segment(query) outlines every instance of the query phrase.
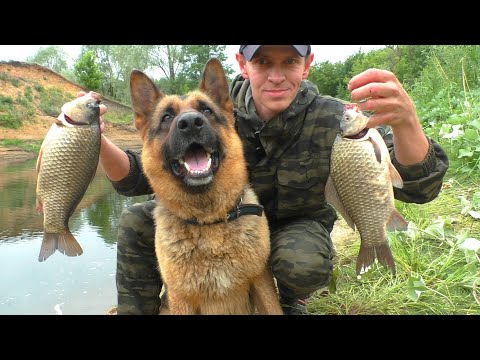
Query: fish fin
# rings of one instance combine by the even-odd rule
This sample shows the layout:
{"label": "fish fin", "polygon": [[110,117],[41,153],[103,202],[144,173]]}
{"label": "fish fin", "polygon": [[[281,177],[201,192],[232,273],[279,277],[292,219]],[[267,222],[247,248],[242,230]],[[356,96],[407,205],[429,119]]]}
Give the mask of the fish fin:
{"label": "fish fin", "polygon": [[65,234],[60,234],[57,245],[60,252],[68,256],[80,256],[83,252],[83,251],[80,245],[75,238],[71,233],[69,229],[67,228]]}
{"label": "fish fin", "polygon": [[403,181],[400,175],[394,165],[390,162],[389,163],[389,170],[390,176],[393,186],[400,189],[403,188]]}
{"label": "fish fin", "polygon": [[77,256],[82,255],[83,251],[81,247],[77,241],[68,229],[65,234],[55,233],[44,233],[43,241],[42,243],[38,260],[41,262],[44,261],[54,253],[57,249],[64,254],[68,256]]}
{"label": "fish fin", "polygon": [[389,243],[385,243],[375,247],[375,250],[376,256],[378,260],[382,265],[386,267],[388,266],[391,270],[392,274],[395,275],[396,273],[395,264],[391,250],[388,244]]}
{"label": "fish fin", "polygon": [[382,163],[381,148],[379,144],[377,142],[373,137],[370,137],[369,139],[373,146],[375,156],[378,163]]}
{"label": "fish fin", "polygon": [[355,231],[355,225],[353,221],[345,209],[336,189],[332,178],[329,175],[325,188],[325,195],[326,201],[332,205],[340,214],[351,228]]}
{"label": "fish fin", "polygon": [[44,234],[38,259],[40,262],[44,261],[54,253],[57,248],[58,236],[61,234],[43,232],[45,233]]}
{"label": "fish fin", "polygon": [[394,209],[391,214],[390,218],[387,223],[387,230],[390,231],[406,231],[408,228],[408,223],[400,213],[395,209]]}
{"label": "fish fin", "polygon": [[[43,143],[42,146],[39,151],[39,153],[37,159],[36,165],[36,169],[37,175],[40,172],[41,162],[43,155]],[[38,176],[37,177],[38,179]]]}
{"label": "fish fin", "polygon": [[369,247],[362,245],[361,245],[357,259],[356,266],[356,274],[359,275],[363,267],[363,269],[365,269],[371,265],[372,265],[375,259],[375,251],[373,247]]}
{"label": "fish fin", "polygon": [[41,197],[37,196],[36,201],[36,209],[39,214],[43,213],[43,203],[40,198]]}

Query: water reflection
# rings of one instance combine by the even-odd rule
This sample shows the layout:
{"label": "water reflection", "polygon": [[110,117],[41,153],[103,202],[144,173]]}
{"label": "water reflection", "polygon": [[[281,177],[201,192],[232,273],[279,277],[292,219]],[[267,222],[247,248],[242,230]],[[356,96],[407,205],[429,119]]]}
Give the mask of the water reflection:
{"label": "water reflection", "polygon": [[136,202],[145,200],[146,196],[129,198],[118,195],[112,188],[102,171],[98,170],[84,197],[69,222],[71,232],[85,251],[80,257],[68,257],[57,252],[46,261],[41,263],[37,261],[43,234],[43,216],[35,211],[35,192],[36,182],[35,159],[19,163],[0,163],[0,314],[102,314],[116,302],[115,278],[116,256],[116,233],[120,214],[124,208]]}

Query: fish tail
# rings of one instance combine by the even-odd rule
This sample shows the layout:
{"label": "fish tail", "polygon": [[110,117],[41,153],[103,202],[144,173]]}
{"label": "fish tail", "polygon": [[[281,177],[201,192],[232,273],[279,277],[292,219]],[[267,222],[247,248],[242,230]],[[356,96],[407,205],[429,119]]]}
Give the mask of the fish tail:
{"label": "fish tail", "polygon": [[362,269],[366,269],[368,266],[372,265],[375,259],[375,251],[373,247],[367,247],[363,245],[361,245],[356,264],[356,271],[357,275],[359,275]]}
{"label": "fish tail", "polygon": [[396,273],[395,264],[389,245],[386,243],[375,247],[376,257],[377,255],[378,260],[382,265],[386,267],[387,265],[391,270],[393,275],[397,274]]}
{"label": "fish tail", "polygon": [[38,260],[41,262],[44,261],[54,253],[57,249],[64,254],[68,256],[77,256],[82,255],[83,251],[81,247],[75,238],[71,233],[68,228],[64,234],[58,233],[44,233],[43,241],[42,243]]}

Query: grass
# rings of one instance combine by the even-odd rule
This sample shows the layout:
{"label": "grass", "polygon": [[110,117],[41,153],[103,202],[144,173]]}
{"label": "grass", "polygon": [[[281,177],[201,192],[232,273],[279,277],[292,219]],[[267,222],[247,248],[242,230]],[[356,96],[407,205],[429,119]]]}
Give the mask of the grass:
{"label": "grass", "polygon": [[397,273],[395,277],[391,275],[390,271],[376,264],[358,279],[355,272],[355,264],[360,244],[356,243],[351,246],[341,248],[335,259],[336,291],[326,296],[315,294],[311,298],[307,308],[311,313],[322,314],[480,314],[480,258],[473,253],[461,249],[461,244],[465,237],[480,239],[480,221],[460,214],[462,207],[459,196],[470,198],[479,186],[479,178],[468,178],[457,179],[449,178],[438,198],[427,204],[407,204],[398,202],[397,207],[410,223],[410,229],[405,232],[389,233],[389,241],[395,260]]}
{"label": "grass", "polygon": [[116,109],[108,109],[108,110],[105,116],[105,120],[113,123],[122,124],[133,124],[133,112],[131,111],[119,111]]}
{"label": "grass", "polygon": [[18,147],[26,151],[31,152],[38,153],[40,149],[41,144],[43,140],[31,140],[9,139],[2,139],[4,140],[0,140],[0,146],[5,147]]}

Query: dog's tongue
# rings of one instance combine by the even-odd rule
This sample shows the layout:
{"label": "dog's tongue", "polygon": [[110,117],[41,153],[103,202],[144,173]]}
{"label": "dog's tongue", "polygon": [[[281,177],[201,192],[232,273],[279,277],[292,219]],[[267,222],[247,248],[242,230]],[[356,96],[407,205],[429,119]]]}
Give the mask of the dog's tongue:
{"label": "dog's tongue", "polygon": [[191,170],[202,170],[208,167],[208,160],[207,153],[202,149],[195,149],[197,150],[187,152],[184,157],[184,160],[188,165]]}

